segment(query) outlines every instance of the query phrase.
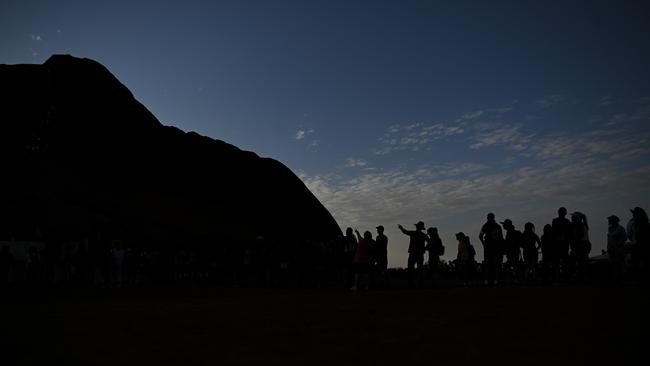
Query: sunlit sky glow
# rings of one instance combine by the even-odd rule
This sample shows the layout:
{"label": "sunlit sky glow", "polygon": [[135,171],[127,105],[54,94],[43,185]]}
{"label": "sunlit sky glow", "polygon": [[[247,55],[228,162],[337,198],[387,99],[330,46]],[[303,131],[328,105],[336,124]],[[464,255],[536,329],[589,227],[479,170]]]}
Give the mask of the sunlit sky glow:
{"label": "sunlit sky glow", "polygon": [[391,266],[404,266],[408,240],[395,229],[398,223],[409,226],[419,220],[440,229],[449,257],[456,255],[455,232],[464,231],[478,244],[477,234],[488,210],[495,212],[499,221],[509,217],[520,230],[526,221],[534,222],[538,231],[552,220],[559,205],[588,214],[595,255],[604,247],[607,215],[618,214],[626,223],[632,206],[650,207],[650,16],[648,1],[454,1],[447,4],[430,1],[105,1],[1,1],[0,6],[0,63],[40,63],[56,52],[95,59],[105,65],[165,124],[197,132],[282,161],[298,175],[334,215],[343,229],[349,225],[364,231],[382,223],[388,230]]}

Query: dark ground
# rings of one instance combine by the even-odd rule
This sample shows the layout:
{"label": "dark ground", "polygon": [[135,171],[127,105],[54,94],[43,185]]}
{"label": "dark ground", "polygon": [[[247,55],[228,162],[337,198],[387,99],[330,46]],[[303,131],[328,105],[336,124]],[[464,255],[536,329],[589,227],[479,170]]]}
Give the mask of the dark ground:
{"label": "dark ground", "polygon": [[620,287],[589,285],[585,286],[483,288],[451,288],[432,290],[403,290],[356,293],[329,290],[317,291],[198,288],[162,288],[52,292],[17,290],[2,293],[0,332],[4,365],[22,364],[97,365],[148,364],[164,365],[243,364],[273,365],[352,364],[368,365],[379,364],[503,364],[548,365],[617,364],[646,363],[648,355],[648,326],[648,298],[646,289],[635,284]]}

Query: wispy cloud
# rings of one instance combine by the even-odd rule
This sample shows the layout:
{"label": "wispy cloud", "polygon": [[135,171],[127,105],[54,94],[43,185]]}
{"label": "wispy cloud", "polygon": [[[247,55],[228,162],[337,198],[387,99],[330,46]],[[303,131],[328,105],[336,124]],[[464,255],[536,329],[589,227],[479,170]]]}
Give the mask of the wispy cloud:
{"label": "wispy cloud", "polygon": [[312,129],[308,130],[298,130],[295,135],[295,139],[298,140],[302,140],[307,136],[313,133],[315,131]]}
{"label": "wispy cloud", "polygon": [[367,163],[365,160],[361,159],[347,158],[349,159],[346,159],[345,167],[353,168],[356,167],[364,167],[368,164]]}
{"label": "wispy cloud", "polygon": [[402,125],[398,124],[390,126],[387,131],[379,140],[381,147],[375,151],[375,154],[382,155],[399,150],[404,150],[417,151],[426,149],[429,144],[444,137],[460,134],[464,132],[464,128],[458,125],[439,123],[429,124],[417,123]]}
{"label": "wispy cloud", "polygon": [[534,101],[534,104],[542,108],[547,108],[566,102],[567,100],[566,96],[561,94],[554,94],[550,95],[547,95]]}
{"label": "wispy cloud", "polygon": [[604,96],[600,98],[598,103],[602,106],[609,106],[613,104],[613,97],[611,96]]}
{"label": "wispy cloud", "polygon": [[521,125],[493,124],[481,124],[474,127],[477,132],[470,138],[475,141],[469,148],[475,150],[492,146],[505,146],[509,149],[517,151],[523,151],[529,147],[534,134],[523,134]]}

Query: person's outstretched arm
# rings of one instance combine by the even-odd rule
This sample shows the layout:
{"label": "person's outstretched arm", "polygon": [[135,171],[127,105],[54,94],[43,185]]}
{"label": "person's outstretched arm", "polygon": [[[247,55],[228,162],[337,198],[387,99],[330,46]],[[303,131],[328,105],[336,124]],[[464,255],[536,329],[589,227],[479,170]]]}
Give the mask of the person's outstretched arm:
{"label": "person's outstretched arm", "polygon": [[358,231],[359,230],[355,230],[355,233],[359,242],[360,241],[362,240],[362,237]]}

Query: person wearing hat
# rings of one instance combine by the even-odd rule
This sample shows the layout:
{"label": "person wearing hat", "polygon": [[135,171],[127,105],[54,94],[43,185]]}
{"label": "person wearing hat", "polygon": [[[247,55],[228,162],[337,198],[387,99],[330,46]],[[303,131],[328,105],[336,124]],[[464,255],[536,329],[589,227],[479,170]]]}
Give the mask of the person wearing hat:
{"label": "person wearing hat", "polygon": [[512,282],[518,282],[520,278],[521,266],[521,261],[522,233],[515,229],[513,222],[509,219],[507,219],[500,223],[506,231],[505,246],[506,262],[505,266],[510,275]]}
{"label": "person wearing hat", "polygon": [[624,246],[627,238],[626,230],[620,225],[620,220],[615,214],[607,218],[608,222],[607,243],[607,252],[612,268],[612,277],[615,282],[619,282],[622,280],[624,272],[625,254]]}
{"label": "person wearing hat", "polygon": [[479,234],[479,239],[483,245],[484,251],[483,273],[485,285],[492,284],[496,285],[498,282],[498,273],[503,260],[503,248],[502,248],[504,240],[503,233],[501,226],[496,222],[494,213],[488,213],[487,218],[487,222],[483,225]]}
{"label": "person wearing hat", "polygon": [[425,243],[427,238],[424,232],[425,228],[424,222],[420,221],[415,224],[416,230],[411,231],[403,228],[401,224],[397,227],[406,235],[410,237],[408,252],[409,253],[408,260],[409,288],[413,286],[413,277],[416,265],[417,266],[418,286],[421,287],[423,279],[422,275],[425,249]]}

